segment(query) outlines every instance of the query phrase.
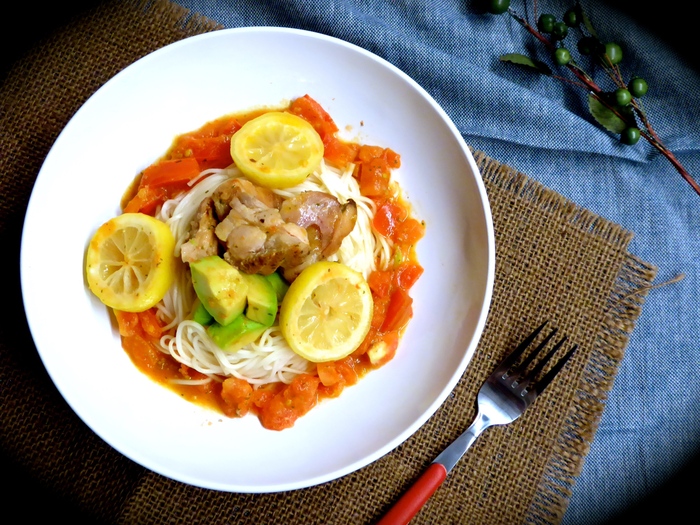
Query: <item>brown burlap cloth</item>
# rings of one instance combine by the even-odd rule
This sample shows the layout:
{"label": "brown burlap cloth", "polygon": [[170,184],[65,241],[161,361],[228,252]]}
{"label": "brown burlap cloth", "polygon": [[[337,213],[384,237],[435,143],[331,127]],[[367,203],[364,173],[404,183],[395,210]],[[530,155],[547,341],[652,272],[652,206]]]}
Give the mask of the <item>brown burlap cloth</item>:
{"label": "brown burlap cloth", "polygon": [[[491,310],[482,340],[463,378],[434,416],[412,438],[378,461],[340,479],[312,488],[274,494],[235,494],[195,488],[155,474],[117,453],[89,430],[60,397],[39,360],[21,308],[18,262],[22,221],[35,178],[56,137],[75,111],[108,79],[143,55],[180,39],[222,27],[163,0],[147,3],[134,0],[94,6],[39,43],[12,65],[0,90],[0,168],[2,199],[0,205],[0,245],[5,248],[5,317],[0,344],[1,445],[6,466],[20,476],[5,486],[3,499],[27,494],[25,487],[31,487],[32,513],[100,523],[370,524],[377,520],[441,450],[473,421],[477,390],[502,355],[544,319],[548,319],[581,347],[565,372],[521,419],[510,425],[488,429],[462,459],[439,490],[413,521],[417,524],[486,524],[559,523],[594,435],[618,367],[656,269],[626,251],[633,234],[581,208],[516,171],[474,150],[492,206],[497,248],[496,280]],[[17,251],[8,258],[8,246]]]}

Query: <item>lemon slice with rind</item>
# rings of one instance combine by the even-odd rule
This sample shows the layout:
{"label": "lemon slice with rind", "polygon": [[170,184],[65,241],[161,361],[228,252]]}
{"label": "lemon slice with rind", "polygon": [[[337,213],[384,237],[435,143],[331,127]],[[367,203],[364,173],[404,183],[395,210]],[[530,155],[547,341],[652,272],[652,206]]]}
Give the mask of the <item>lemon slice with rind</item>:
{"label": "lemon slice with rind", "polygon": [[140,213],[125,213],[111,219],[98,228],[88,246],[86,258],[86,274],[89,288],[104,304],[117,310],[132,312],[144,311],[154,306],[162,299],[174,280],[174,255],[175,239],[168,226],[164,223],[148,215]]}
{"label": "lemon slice with rind", "polygon": [[280,329],[290,347],[299,355],[312,362],[321,362],[342,359],[358,348],[369,331],[373,312],[373,301],[370,289],[362,274],[338,262],[321,261],[310,265],[293,281],[283,300],[280,311]]}
{"label": "lemon slice with rind", "polygon": [[302,183],[320,164],[324,151],[324,145],[319,135],[310,123],[299,117],[290,113],[270,111],[245,123],[231,138],[231,153],[233,161],[243,174],[253,182],[271,188],[286,188]]}

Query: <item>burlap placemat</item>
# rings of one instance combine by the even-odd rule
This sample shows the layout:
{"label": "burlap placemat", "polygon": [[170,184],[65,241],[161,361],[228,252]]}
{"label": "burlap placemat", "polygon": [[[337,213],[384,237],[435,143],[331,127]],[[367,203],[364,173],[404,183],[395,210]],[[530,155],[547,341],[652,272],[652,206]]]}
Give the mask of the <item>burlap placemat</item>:
{"label": "burlap placemat", "polygon": [[34,47],[11,67],[0,90],[0,245],[4,247],[5,298],[11,306],[0,329],[0,439],[6,472],[16,476],[5,497],[21,496],[29,490],[42,497],[33,514],[106,523],[368,524],[376,521],[443,448],[472,422],[477,390],[502,355],[544,319],[548,319],[581,347],[567,369],[524,417],[508,426],[489,429],[448,476],[447,480],[413,522],[417,524],[478,524],[559,523],[590,445],[629,338],[657,269],[626,251],[633,234],[581,208],[516,171],[474,150],[492,204],[497,246],[496,281],[489,320],[473,360],[456,388],[434,416],[413,436],[389,455],[344,478],[312,488],[277,494],[232,494],[190,487],[150,472],[117,453],[92,433],[67,406],[45,372],[32,341],[21,307],[18,262],[22,221],[31,190],[43,160],[64,125],[87,98],[116,73],[145,54],[185,37],[220,28],[218,24],[164,1],[107,2],[84,13]]}

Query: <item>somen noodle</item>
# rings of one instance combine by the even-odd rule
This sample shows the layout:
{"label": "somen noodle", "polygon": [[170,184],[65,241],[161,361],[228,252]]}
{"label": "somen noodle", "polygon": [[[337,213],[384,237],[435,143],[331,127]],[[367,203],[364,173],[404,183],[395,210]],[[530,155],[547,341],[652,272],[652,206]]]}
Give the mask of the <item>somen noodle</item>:
{"label": "somen noodle", "polygon": [[[198,301],[191,282],[191,273],[183,270],[179,272],[175,283],[158,306],[158,314],[165,326],[164,331],[175,328],[175,335],[167,334],[160,339],[161,349],[179,362],[211,378],[234,376],[254,384],[277,382],[289,383],[295,375],[311,371],[314,365],[293,352],[282,336],[278,324],[269,327],[258,340],[235,352],[227,352],[218,347],[201,324],[190,319]],[[357,205],[358,216],[354,229],[343,241],[339,250],[328,259],[338,261],[361,273],[367,279],[373,270],[387,268],[391,254],[391,241],[380,235],[371,227],[377,204],[373,200],[362,195],[351,166],[341,171],[322,162],[320,167],[302,183],[292,188],[273,190],[278,194],[286,198],[311,190],[320,191],[333,195],[342,203],[352,199]],[[179,257],[182,244],[187,241],[189,226],[202,200],[213,193],[220,184],[232,178],[243,177],[238,169],[233,166],[228,168],[204,170],[189,191],[165,202],[156,216],[170,227],[176,240],[175,255]]]}

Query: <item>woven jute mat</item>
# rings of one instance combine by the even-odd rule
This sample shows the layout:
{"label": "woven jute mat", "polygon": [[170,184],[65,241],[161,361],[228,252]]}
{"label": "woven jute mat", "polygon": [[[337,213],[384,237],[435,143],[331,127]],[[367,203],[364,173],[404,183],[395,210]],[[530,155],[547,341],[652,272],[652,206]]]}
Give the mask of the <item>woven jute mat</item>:
{"label": "woven jute mat", "polygon": [[[447,480],[414,520],[415,524],[507,524],[560,522],[598,425],[608,393],[657,268],[627,252],[633,234],[582,208],[479,151],[472,151],[482,173],[492,207],[497,247],[496,279],[490,316],[473,360],[449,398],[416,434],[383,458],[343,478],[308,489],[274,494],[235,494],[195,488],[158,475],[125,458],[92,433],[68,407],[46,373],[35,349],[21,306],[18,260],[22,222],[34,181],[51,146],[72,115],[106,81],[141,56],[182,38],[222,28],[219,24],[164,1],[129,1],[94,5],[31,48],[8,70],[0,91],[0,244],[3,248],[5,319],[0,328],[0,440],[6,471],[15,473],[4,495],[10,498],[32,492],[33,514],[97,523],[328,524],[367,524],[375,522],[443,448],[473,421],[477,389],[503,355],[545,318],[581,347],[572,362],[530,410],[512,425],[488,429],[452,471]],[[54,300],[60,316],[60,299],[51,297],[47,289],[47,300]],[[67,331],[74,321],[67,317]]]}

